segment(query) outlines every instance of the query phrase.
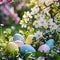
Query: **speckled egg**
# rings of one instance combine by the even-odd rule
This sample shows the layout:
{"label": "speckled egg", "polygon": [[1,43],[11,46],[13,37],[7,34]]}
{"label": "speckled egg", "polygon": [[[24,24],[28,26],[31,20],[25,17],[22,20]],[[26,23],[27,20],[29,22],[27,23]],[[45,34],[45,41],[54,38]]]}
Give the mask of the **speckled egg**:
{"label": "speckled egg", "polygon": [[41,45],[38,49],[38,51],[48,53],[50,50],[49,46],[45,44],[43,45]]}
{"label": "speckled egg", "polygon": [[24,37],[20,34],[16,33],[14,36],[14,41],[19,40],[23,41],[25,44],[25,40]]}
{"label": "speckled egg", "polygon": [[19,49],[21,50],[21,54],[32,53],[34,53],[36,51],[32,46],[28,45],[24,45]]}
{"label": "speckled egg", "polygon": [[23,46],[24,44],[22,41],[18,40],[14,42],[16,43],[15,44],[19,47]]}
{"label": "speckled egg", "polygon": [[50,40],[46,41],[46,43],[50,48],[51,49],[55,48],[54,47],[54,39],[48,39]]}
{"label": "speckled egg", "polygon": [[32,44],[32,41],[34,40],[32,40],[34,36],[35,35],[29,35],[26,40],[26,44],[28,44],[28,45]]}

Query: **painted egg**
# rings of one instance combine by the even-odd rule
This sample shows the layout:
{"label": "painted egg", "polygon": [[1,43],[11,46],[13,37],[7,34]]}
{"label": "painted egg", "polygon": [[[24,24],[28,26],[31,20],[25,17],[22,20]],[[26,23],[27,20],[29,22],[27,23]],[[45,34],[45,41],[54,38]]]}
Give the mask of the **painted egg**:
{"label": "painted egg", "polygon": [[15,44],[19,47],[23,46],[24,44],[22,41],[18,40],[14,42],[16,43]]}
{"label": "painted egg", "polygon": [[24,45],[19,49],[21,50],[21,54],[32,53],[34,53],[36,51],[32,46],[28,45]]}
{"label": "painted egg", "polygon": [[33,40],[34,35],[29,35],[26,40],[26,44],[30,45],[32,42],[32,38]]}
{"label": "painted egg", "polygon": [[9,53],[14,52],[18,52],[19,50],[17,45],[13,42],[9,42],[7,46],[7,49]]}
{"label": "painted egg", "polygon": [[45,44],[43,45],[41,45],[38,49],[38,51],[48,53],[50,50],[49,46]]}
{"label": "painted egg", "polygon": [[16,33],[14,36],[14,41],[19,40],[23,41],[25,44],[25,40],[24,37],[20,34]]}
{"label": "painted egg", "polygon": [[55,48],[54,47],[54,39],[48,39],[50,40],[46,41],[46,43],[50,48],[51,49]]}

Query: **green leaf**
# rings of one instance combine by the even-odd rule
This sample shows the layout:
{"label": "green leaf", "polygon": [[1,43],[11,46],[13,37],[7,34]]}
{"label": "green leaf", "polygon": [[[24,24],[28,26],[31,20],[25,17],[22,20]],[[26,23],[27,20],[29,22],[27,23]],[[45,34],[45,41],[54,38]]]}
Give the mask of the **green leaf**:
{"label": "green leaf", "polygon": [[37,58],[41,56],[46,56],[46,53],[43,53],[38,51],[33,54],[35,54],[35,58],[36,56]]}

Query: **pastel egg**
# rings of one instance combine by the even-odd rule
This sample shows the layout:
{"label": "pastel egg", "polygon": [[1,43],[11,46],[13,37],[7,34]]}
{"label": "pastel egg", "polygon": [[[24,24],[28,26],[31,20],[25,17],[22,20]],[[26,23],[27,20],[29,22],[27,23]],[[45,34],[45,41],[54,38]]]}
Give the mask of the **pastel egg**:
{"label": "pastel egg", "polygon": [[14,52],[18,52],[19,50],[17,45],[13,42],[9,42],[7,46],[7,49],[9,53]]}
{"label": "pastel egg", "polygon": [[46,43],[50,48],[51,49],[55,48],[54,47],[54,39],[48,39],[50,40],[46,41]]}
{"label": "pastel egg", "polygon": [[29,35],[26,40],[26,44],[30,45],[32,42],[32,38],[33,40],[34,35]]}
{"label": "pastel egg", "polygon": [[25,40],[24,37],[20,34],[16,33],[14,36],[14,41],[19,40],[23,41],[25,44]]}
{"label": "pastel egg", "polygon": [[16,43],[15,44],[19,47],[23,46],[24,44],[22,41],[18,40],[14,42]]}
{"label": "pastel egg", "polygon": [[38,51],[48,53],[50,50],[49,46],[45,44],[43,45],[41,45],[38,49]]}
{"label": "pastel egg", "polygon": [[32,53],[34,53],[36,51],[32,46],[28,45],[24,45],[19,49],[21,50],[21,54]]}

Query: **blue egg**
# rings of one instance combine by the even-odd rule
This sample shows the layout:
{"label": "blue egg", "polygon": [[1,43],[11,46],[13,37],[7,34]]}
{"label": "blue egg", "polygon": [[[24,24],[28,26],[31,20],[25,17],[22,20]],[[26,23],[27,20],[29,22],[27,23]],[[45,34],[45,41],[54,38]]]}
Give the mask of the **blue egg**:
{"label": "blue egg", "polygon": [[14,41],[20,40],[24,42],[25,44],[25,40],[24,37],[20,34],[16,33],[14,36]]}
{"label": "blue egg", "polygon": [[50,48],[51,49],[55,48],[54,47],[54,39],[48,39],[50,40],[46,41],[46,43]]}
{"label": "blue egg", "polygon": [[29,45],[24,45],[19,49],[21,50],[21,54],[33,53],[37,51],[31,46]]}

